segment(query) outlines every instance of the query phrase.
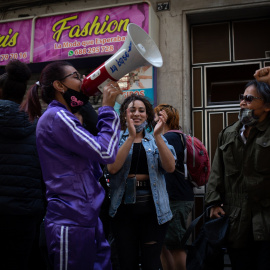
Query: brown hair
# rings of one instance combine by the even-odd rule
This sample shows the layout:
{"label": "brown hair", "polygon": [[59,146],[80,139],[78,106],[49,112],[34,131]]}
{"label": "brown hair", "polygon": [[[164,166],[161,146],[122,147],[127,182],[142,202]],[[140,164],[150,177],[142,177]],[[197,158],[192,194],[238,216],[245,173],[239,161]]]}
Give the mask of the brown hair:
{"label": "brown hair", "polygon": [[166,113],[168,117],[166,122],[170,130],[177,130],[181,129],[181,126],[179,126],[179,113],[177,109],[176,109],[172,106],[168,104],[161,104],[154,108],[154,112],[158,115],[160,111],[164,110]]}

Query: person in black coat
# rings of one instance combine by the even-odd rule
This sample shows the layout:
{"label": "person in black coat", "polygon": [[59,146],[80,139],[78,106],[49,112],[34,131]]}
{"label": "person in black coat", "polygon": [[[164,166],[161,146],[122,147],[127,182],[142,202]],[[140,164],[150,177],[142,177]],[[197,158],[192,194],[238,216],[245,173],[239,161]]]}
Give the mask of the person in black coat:
{"label": "person in black coat", "polygon": [[[26,92],[27,82],[31,76],[31,72],[27,65],[17,60],[11,60],[6,67],[6,72],[0,76],[0,211],[1,215],[0,228],[0,245],[1,249],[0,258],[0,269],[11,270],[17,270],[31,269],[31,265],[34,261],[30,257],[34,250],[38,249],[39,226],[45,213],[45,202],[42,187],[42,175],[38,155],[36,149],[36,121],[29,122],[27,114],[20,110],[20,105]],[[33,266],[33,269],[42,269],[42,261],[40,264]]]}

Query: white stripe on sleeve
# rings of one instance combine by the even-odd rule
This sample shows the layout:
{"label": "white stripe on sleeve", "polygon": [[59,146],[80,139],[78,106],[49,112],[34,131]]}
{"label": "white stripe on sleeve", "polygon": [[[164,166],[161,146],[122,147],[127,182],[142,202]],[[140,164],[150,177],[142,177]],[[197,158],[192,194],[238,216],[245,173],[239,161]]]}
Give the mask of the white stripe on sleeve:
{"label": "white stripe on sleeve", "polygon": [[101,151],[101,146],[92,138],[82,130],[77,127],[75,122],[66,114],[64,110],[60,110],[60,112],[56,112],[63,121],[72,131],[73,132],[88,144],[100,157],[104,159],[108,159],[112,157],[114,151],[113,151],[116,145],[117,141],[116,139],[117,135],[117,131],[120,124],[120,121],[118,115],[113,110],[114,116],[115,114],[115,119],[113,120],[112,127],[114,131],[113,134],[110,139],[108,147],[105,151]]}

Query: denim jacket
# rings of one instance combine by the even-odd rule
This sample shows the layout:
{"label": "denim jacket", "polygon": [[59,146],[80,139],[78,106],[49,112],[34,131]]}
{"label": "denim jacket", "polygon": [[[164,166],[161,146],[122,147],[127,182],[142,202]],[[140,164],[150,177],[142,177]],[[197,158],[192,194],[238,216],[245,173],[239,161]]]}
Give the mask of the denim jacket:
{"label": "denim jacket", "polygon": [[[164,176],[165,170],[161,166],[158,148],[156,144],[153,136],[145,130],[145,135],[142,140],[142,144],[145,149],[147,160],[150,180],[152,193],[157,215],[158,223],[163,224],[170,220],[172,217],[172,213],[170,209],[168,195],[166,188],[166,184]],[[129,169],[130,169],[133,150],[133,144],[126,159],[126,160],[121,169],[115,174],[111,174],[110,179],[110,193],[111,203],[109,211],[109,216],[114,217],[121,202],[124,194],[125,188],[125,181],[129,173]],[[121,131],[119,145],[120,148],[129,136],[128,131]],[[163,137],[166,144],[176,158],[175,150],[172,146],[168,144],[166,139]]]}

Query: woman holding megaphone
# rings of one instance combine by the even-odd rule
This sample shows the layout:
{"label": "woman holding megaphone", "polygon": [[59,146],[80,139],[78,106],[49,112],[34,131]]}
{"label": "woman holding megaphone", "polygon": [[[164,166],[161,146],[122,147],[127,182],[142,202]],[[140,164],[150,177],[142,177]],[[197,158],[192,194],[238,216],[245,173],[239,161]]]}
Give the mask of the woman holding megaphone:
{"label": "woman holding megaphone", "polygon": [[[105,193],[98,180],[102,174],[99,163],[105,164],[114,162],[117,153],[120,127],[119,117],[113,108],[117,95],[122,94],[117,82],[112,82],[104,87],[102,106],[99,110],[97,127],[99,131],[95,137],[82,126],[82,118],[78,111],[88,101],[88,97],[81,92],[82,77],[70,63],[61,61],[48,64],[43,70],[39,81],[29,90],[27,98],[22,106],[29,114],[31,119],[39,118],[36,131],[37,141],[37,148],[40,159],[44,181],[46,185],[47,211],[45,219],[45,229],[49,258],[55,270],[60,269],[78,270],[101,269],[111,269],[109,245],[105,239],[102,224],[98,216],[104,197]],[[41,107],[38,94],[39,89],[43,101],[49,105],[46,111],[41,116]]]}

